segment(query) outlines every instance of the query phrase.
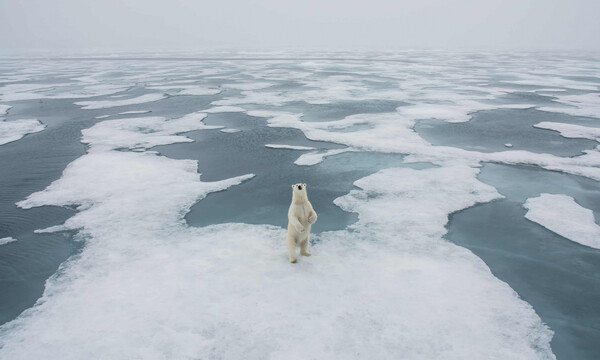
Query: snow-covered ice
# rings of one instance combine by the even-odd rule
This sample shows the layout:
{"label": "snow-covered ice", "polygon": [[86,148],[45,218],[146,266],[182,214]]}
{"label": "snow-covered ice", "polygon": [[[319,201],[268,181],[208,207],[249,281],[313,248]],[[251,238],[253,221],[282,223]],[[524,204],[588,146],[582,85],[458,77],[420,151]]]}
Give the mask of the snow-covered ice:
{"label": "snow-covered ice", "polygon": [[3,245],[13,242],[17,241],[17,240],[11,237],[7,237],[3,238],[0,238],[0,246]]}
{"label": "snow-covered ice", "polygon": [[299,150],[304,150],[302,151],[309,150],[315,150],[315,148],[314,147],[302,146],[291,145],[281,144],[265,144],[265,147],[275,149],[280,149]]}
{"label": "snow-covered ice", "polygon": [[224,129],[219,130],[224,133],[236,133],[241,131],[242,130],[231,128],[228,128]]}
{"label": "snow-covered ice", "polygon": [[[523,164],[600,180],[600,150],[592,149],[578,156],[565,157],[512,149],[510,138],[501,151],[488,153],[430,144],[414,130],[419,121],[433,118],[448,122],[467,122],[477,111],[545,111],[549,115],[598,117],[597,62],[580,58],[540,63],[525,57],[486,54],[477,60],[456,52],[366,54],[363,61],[310,60],[178,62],[146,60],[142,65],[110,61],[18,64],[20,72],[2,74],[0,117],[22,106],[4,102],[53,99],[59,107],[74,103],[84,109],[112,109],[92,115],[99,121],[81,132],[87,153],[69,164],[59,179],[17,204],[22,208],[54,205],[76,208],[77,212],[62,225],[39,229],[35,233],[74,230],[85,243],[80,253],[68,260],[46,284],[44,294],[34,306],[0,328],[0,358],[14,359],[149,358],[225,358],[270,359],[302,357],[325,359],[377,358],[388,359],[554,359],[550,344],[553,334],[532,308],[505,283],[496,278],[480,258],[444,239],[450,213],[502,197],[495,189],[477,179],[482,163]],[[314,234],[313,255],[292,266],[286,261],[283,227],[227,223],[198,228],[188,226],[184,218],[191,206],[213,192],[240,189],[259,180],[260,172],[249,169],[206,183],[196,161],[167,159],[151,147],[193,141],[183,133],[193,131],[197,141],[240,138],[268,153],[287,158],[295,171],[324,171],[329,162],[351,159],[355,152],[376,152],[409,163],[428,162],[427,169],[389,168],[356,176],[353,189],[339,191],[335,204],[345,211],[356,213],[358,221],[344,229]],[[544,195],[527,200],[528,218],[574,241],[593,245],[599,231],[591,212],[564,195]],[[535,128],[559,131],[563,137],[599,140],[599,129],[564,122],[539,122]],[[22,125],[3,133],[16,139],[44,127],[36,120],[0,121],[0,127]],[[303,140],[331,142],[319,148],[284,144],[309,144]],[[149,101],[156,116],[143,115]],[[42,81],[44,74],[63,75]],[[307,151],[292,154],[282,149]]]}
{"label": "snow-covered ice", "polygon": [[192,140],[184,136],[177,135],[178,133],[204,129],[221,129],[223,126],[207,126],[201,121],[206,117],[206,113],[190,113],[180,118],[167,120],[165,117],[143,117],[108,120],[99,123],[88,129],[82,131],[84,137],[82,141],[90,145],[92,152],[98,148],[105,149],[118,149],[122,148],[139,149],[146,149],[154,146],[170,144],[180,142],[188,142]]}
{"label": "snow-covered ice", "polygon": [[525,217],[570,240],[593,248],[600,249],[600,226],[595,223],[593,212],[577,204],[573,198],[569,196],[560,194],[547,194],[545,193],[535,198],[528,198],[524,206],[528,211]]}
{"label": "snow-covered ice", "polygon": [[7,113],[11,106],[7,105],[4,105],[0,104],[0,119],[4,117]]}
{"label": "snow-covered ice", "polygon": [[119,115],[123,115],[138,114],[142,114],[149,113],[152,111],[150,110],[136,110],[132,111],[120,112]]}
{"label": "snow-covered ice", "polygon": [[109,108],[130,105],[140,104],[157,101],[165,98],[165,94],[151,93],[132,98],[121,100],[107,100],[89,101],[85,101],[75,102],[76,105],[82,106],[82,109],[96,109]]}
{"label": "snow-covered ice", "polygon": [[211,113],[218,113],[237,112],[245,112],[246,110],[240,107],[234,106],[216,106],[208,109],[202,110],[202,112]]}
{"label": "snow-covered ice", "polygon": [[222,90],[198,85],[168,85],[166,86],[152,86],[148,87],[149,89],[162,90],[171,95],[213,95],[218,94]]}
{"label": "snow-covered ice", "polygon": [[335,149],[329,150],[322,152],[312,152],[301,155],[293,164],[304,166],[308,166],[315,165],[322,162],[325,157],[331,156],[354,150],[350,148],[343,149]]}
{"label": "snow-covered ice", "polygon": [[[467,250],[442,240],[449,213],[500,196],[495,189],[476,180],[478,170],[464,164],[429,170],[389,169],[356,181],[359,188],[335,201],[343,209],[359,213],[359,222],[347,230],[321,234],[310,258],[303,259],[296,267],[289,265],[282,247],[285,230],[265,225],[226,224],[201,228],[188,228],[182,218],[192,204],[210,192],[222,190],[251,178],[251,174],[214,183],[201,182],[195,161],[170,159],[153,154],[116,151],[99,140],[94,129],[83,134],[92,151],[71,163],[59,180],[18,204],[24,208],[46,205],[75,205],[79,211],[64,224],[66,229],[79,229],[87,241],[82,254],[64,264],[59,275],[47,281],[45,294],[36,306],[2,328],[0,356],[13,359],[44,358],[77,359],[101,355],[112,358],[282,358],[290,354],[307,354],[318,359],[363,358],[365,354],[379,358],[553,358],[549,345],[551,333],[528,304],[518,298],[511,288],[494,277],[483,262]],[[152,142],[152,133],[146,141],[131,136],[129,147]],[[172,128],[162,124],[173,134],[188,126],[183,123]]]}
{"label": "snow-covered ice", "polygon": [[39,132],[45,129],[46,126],[38,120],[34,119],[20,119],[22,120],[4,121],[0,121],[0,145],[6,144],[11,142],[16,141],[22,138],[28,134]]}
{"label": "snow-covered ice", "polygon": [[558,131],[563,137],[572,138],[585,138],[593,140],[600,140],[600,128],[596,127],[590,127],[572,124],[559,123],[553,122],[542,122],[535,125],[534,126],[538,128]]}

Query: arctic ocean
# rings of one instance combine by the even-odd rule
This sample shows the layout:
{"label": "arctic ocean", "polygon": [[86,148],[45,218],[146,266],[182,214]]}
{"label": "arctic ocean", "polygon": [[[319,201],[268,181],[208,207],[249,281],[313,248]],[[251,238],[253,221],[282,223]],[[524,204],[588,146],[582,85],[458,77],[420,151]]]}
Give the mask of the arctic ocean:
{"label": "arctic ocean", "polygon": [[[402,52],[138,53],[37,57],[5,57],[0,60],[0,356],[4,359],[285,359],[597,359],[600,352],[600,213],[600,56],[587,54],[406,51]],[[284,242],[292,183],[307,183],[309,198],[320,218],[313,227],[312,256],[290,265]]]}

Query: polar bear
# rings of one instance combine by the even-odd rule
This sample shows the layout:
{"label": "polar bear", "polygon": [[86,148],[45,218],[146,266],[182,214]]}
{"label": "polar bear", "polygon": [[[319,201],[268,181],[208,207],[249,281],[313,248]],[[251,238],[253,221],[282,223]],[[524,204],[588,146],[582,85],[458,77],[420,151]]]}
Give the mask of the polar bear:
{"label": "polar bear", "polygon": [[288,213],[288,226],[286,238],[286,242],[289,254],[289,262],[294,263],[297,261],[296,256],[296,247],[300,247],[300,253],[304,256],[308,256],[312,255],[308,251],[311,225],[315,223],[317,219],[317,215],[307,197],[306,184],[296,184],[292,185],[293,193],[292,201]]}

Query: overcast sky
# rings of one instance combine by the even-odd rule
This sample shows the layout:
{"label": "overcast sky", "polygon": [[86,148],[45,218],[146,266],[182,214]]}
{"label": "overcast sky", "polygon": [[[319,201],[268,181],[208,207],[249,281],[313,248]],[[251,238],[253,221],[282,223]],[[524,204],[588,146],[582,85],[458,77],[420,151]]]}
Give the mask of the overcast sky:
{"label": "overcast sky", "polygon": [[251,49],[306,48],[331,49],[386,49],[393,50],[411,48],[479,49],[579,49],[600,50],[600,0],[423,0],[419,1],[355,0],[255,0],[213,0],[173,0],[167,1],[135,0],[0,0],[0,46],[4,49],[32,49],[165,50],[206,50],[228,48]]}

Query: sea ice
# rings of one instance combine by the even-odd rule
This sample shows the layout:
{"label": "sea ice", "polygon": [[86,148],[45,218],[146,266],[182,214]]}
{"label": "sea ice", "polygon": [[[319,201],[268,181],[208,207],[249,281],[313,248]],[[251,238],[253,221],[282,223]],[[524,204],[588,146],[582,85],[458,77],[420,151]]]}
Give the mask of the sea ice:
{"label": "sea ice", "polygon": [[226,88],[230,88],[242,90],[257,90],[267,88],[276,84],[272,83],[264,82],[258,82],[252,81],[254,82],[242,83],[228,83],[221,85]]}
{"label": "sea ice", "polygon": [[280,144],[266,144],[265,147],[270,148],[277,149],[281,149],[300,150],[314,150],[317,148],[304,146],[299,146]]}
{"label": "sea ice", "polygon": [[0,145],[6,144],[11,142],[16,141],[22,138],[28,134],[39,132],[45,129],[46,126],[38,120],[34,119],[20,119],[22,120],[6,121],[0,121]]}
{"label": "sea ice", "polygon": [[[57,84],[10,84],[0,87],[0,98],[3,101],[16,101],[40,99],[66,99],[85,98],[108,95],[127,90],[129,86],[104,84],[88,85],[81,86],[81,84],[73,83],[59,83]],[[81,89],[73,91],[73,87],[80,87]]]}
{"label": "sea ice", "polygon": [[193,141],[185,136],[177,135],[177,133],[203,129],[221,129],[223,126],[207,126],[201,121],[206,117],[206,113],[191,113],[180,118],[167,120],[165,117],[143,117],[108,120],[98,123],[92,127],[82,131],[84,137],[82,142],[90,144],[92,152],[98,148],[105,150],[112,149],[129,148],[146,149],[154,146],[163,145],[181,142]]}
{"label": "sea ice", "polygon": [[224,133],[236,133],[241,131],[242,130],[231,128],[228,128],[224,129],[219,130]]}
{"label": "sea ice", "polygon": [[196,85],[174,85],[172,86],[169,85],[165,86],[151,86],[147,88],[151,89],[162,90],[166,92],[170,95],[215,95],[220,93],[221,91],[220,89],[210,88],[202,86]]}
{"label": "sea ice", "polygon": [[6,237],[4,238],[0,238],[0,246],[6,244],[17,241],[17,240],[11,237]]}
{"label": "sea ice", "polygon": [[246,110],[240,107],[234,106],[218,106],[207,109],[201,111],[203,112],[210,113],[217,113],[236,112],[245,112]]}
{"label": "sea ice", "polygon": [[119,115],[139,114],[151,113],[151,110],[135,110],[133,111],[120,112]]}
{"label": "sea ice", "polygon": [[136,97],[123,100],[107,100],[87,101],[75,102],[76,105],[82,106],[82,109],[98,109],[107,108],[130,105],[139,104],[157,101],[165,98],[165,94],[150,93],[152,94],[147,94]]}
{"label": "sea ice", "polygon": [[550,122],[542,122],[535,125],[533,125],[537,128],[546,129],[557,131],[564,137],[571,138],[583,138],[600,141],[600,128],[594,127],[588,127],[579,125],[562,123]]}
{"label": "sea ice", "polygon": [[558,112],[576,116],[580,116],[600,118],[600,94],[596,93],[592,93],[573,95],[554,95],[563,106],[554,106],[540,107],[539,110],[551,112]]}
{"label": "sea ice", "polygon": [[211,183],[200,181],[196,161],[171,159],[148,152],[115,151],[120,148],[148,148],[170,136],[172,141],[182,140],[175,134],[201,127],[202,112],[171,120],[158,117],[104,121],[83,132],[83,142],[90,145],[89,153],[68,164],[61,178],[18,204],[22,208],[48,205],[77,207],[78,212],[59,229],[78,229],[86,244],[80,254],[63,264],[59,272],[47,281],[45,292],[36,305],[0,328],[0,357],[14,359],[77,359],[101,356],[109,358],[279,358],[307,354],[318,359],[401,358],[495,358],[554,359],[549,344],[552,334],[531,308],[507,285],[494,277],[484,263],[469,251],[442,239],[449,213],[500,197],[495,189],[476,180],[479,169],[457,162],[435,169],[386,169],[355,182],[357,189],[335,201],[342,209],[358,213],[359,221],[346,230],[317,234],[312,257],[304,259],[294,266],[287,262],[284,244],[285,229],[262,225],[227,224],[198,228],[187,227],[183,217],[192,205],[210,192],[223,190],[252,178],[251,174]]}
{"label": "sea ice", "polygon": [[357,151],[350,148],[346,148],[344,149],[335,149],[329,150],[322,152],[313,152],[301,155],[294,163],[294,164],[302,166],[310,166],[315,165],[322,162],[325,157],[331,156],[350,151]]}
{"label": "sea ice", "polygon": [[600,249],[600,226],[595,223],[593,211],[578,205],[573,198],[569,196],[560,194],[547,194],[545,193],[535,198],[530,198],[525,202],[524,206],[528,211],[525,216],[528,219],[539,224],[552,231],[570,240],[593,248]]}
{"label": "sea ice", "polygon": [[6,105],[1,105],[0,103],[0,119],[1,119],[6,115],[8,111],[11,107],[12,106]]}

